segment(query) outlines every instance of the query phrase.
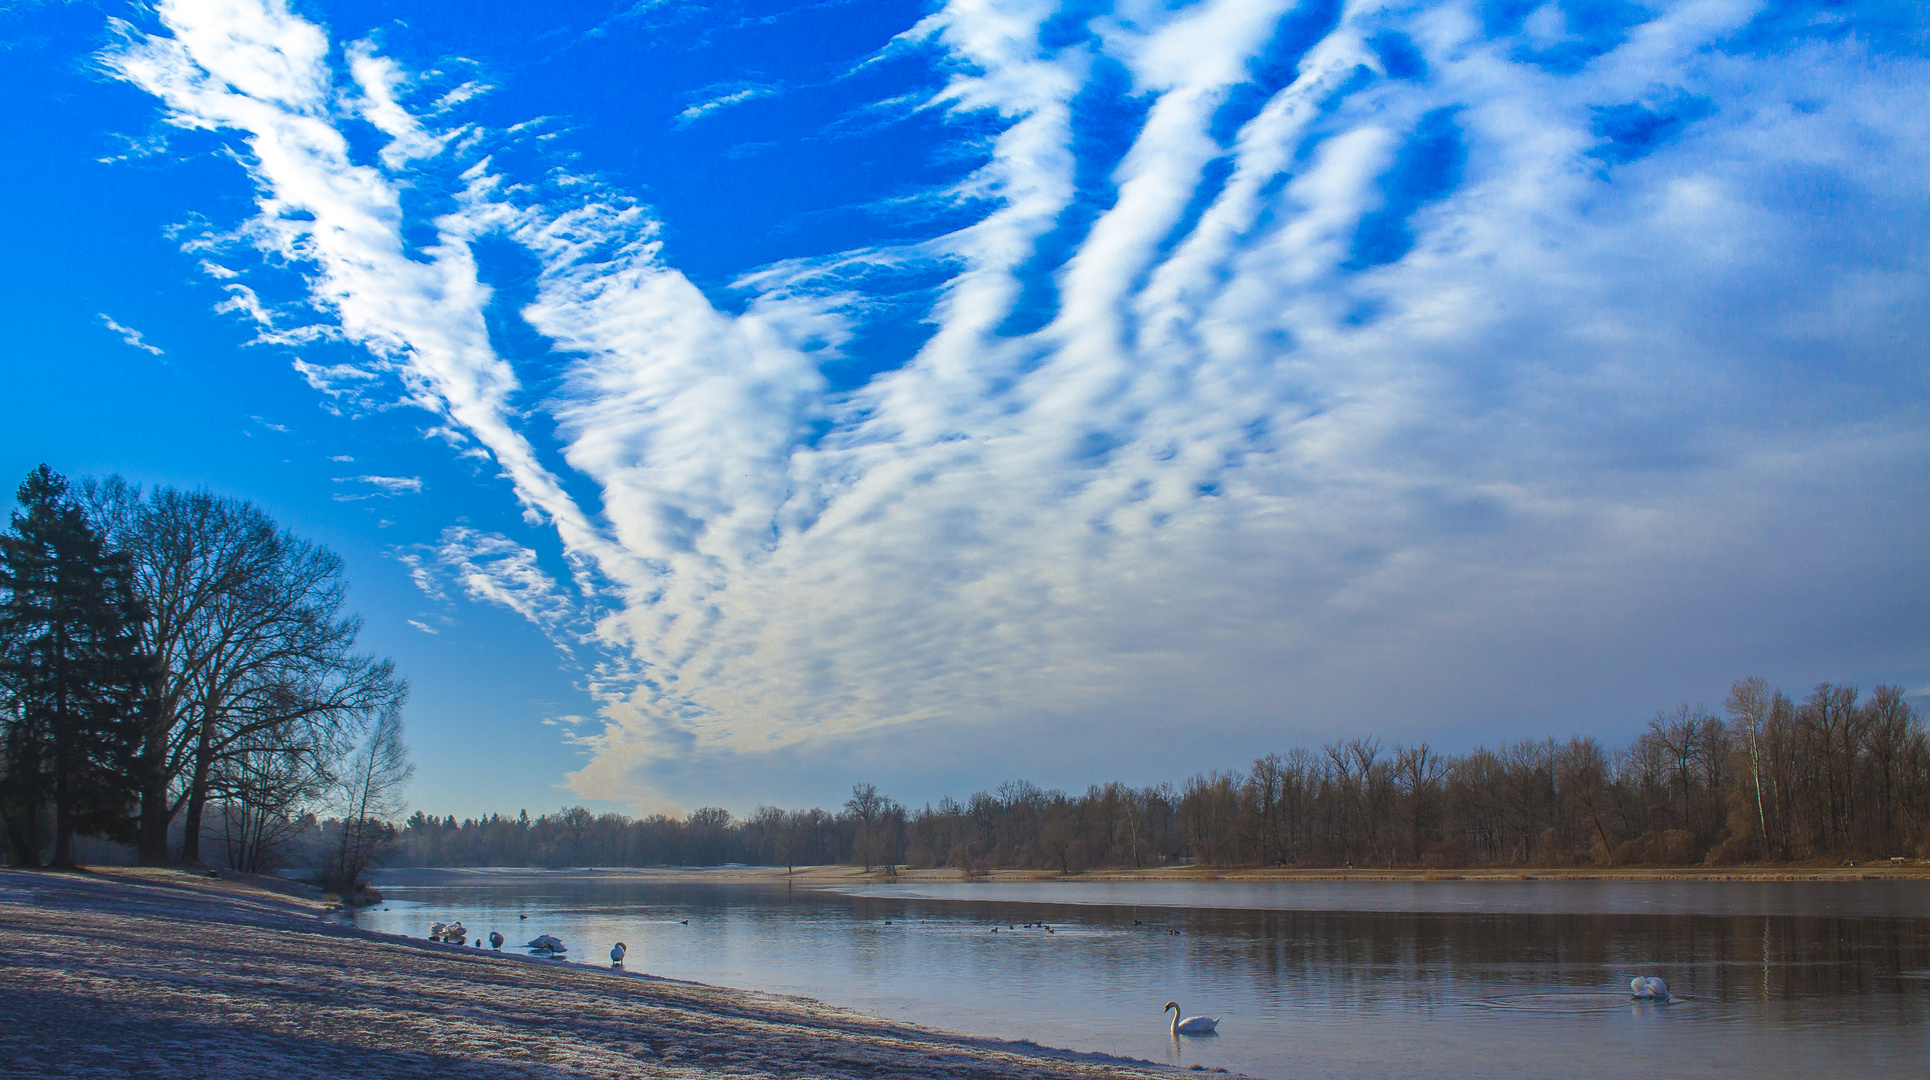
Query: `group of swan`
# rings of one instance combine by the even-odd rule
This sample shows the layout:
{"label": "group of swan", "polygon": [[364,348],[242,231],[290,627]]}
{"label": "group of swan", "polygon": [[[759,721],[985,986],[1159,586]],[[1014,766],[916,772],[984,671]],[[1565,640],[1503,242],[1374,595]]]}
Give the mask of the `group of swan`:
{"label": "group of swan", "polygon": [[568,947],[559,939],[547,933],[539,936],[528,943],[527,947],[535,951],[551,954],[556,954],[566,952]]}
{"label": "group of swan", "polygon": [[429,926],[429,935],[431,939],[459,945],[465,942],[467,935],[466,929],[460,920],[453,923],[436,922]]}

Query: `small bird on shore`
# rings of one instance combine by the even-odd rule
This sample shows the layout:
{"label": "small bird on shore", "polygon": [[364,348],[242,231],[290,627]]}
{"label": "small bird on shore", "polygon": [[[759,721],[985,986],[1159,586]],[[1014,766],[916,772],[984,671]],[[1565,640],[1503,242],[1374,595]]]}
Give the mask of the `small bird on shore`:
{"label": "small bird on shore", "polygon": [[613,968],[622,967],[627,950],[625,943],[619,941],[611,950],[610,954]]}

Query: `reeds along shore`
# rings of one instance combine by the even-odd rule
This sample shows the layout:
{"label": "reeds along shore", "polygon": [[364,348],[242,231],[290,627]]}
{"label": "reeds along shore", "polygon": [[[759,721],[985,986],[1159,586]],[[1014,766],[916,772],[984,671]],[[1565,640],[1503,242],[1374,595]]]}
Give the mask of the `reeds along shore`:
{"label": "reeds along shore", "polygon": [[1006,868],[1067,872],[1174,865],[1363,868],[1728,866],[1749,863],[1863,864],[1930,857],[1930,748],[1923,721],[1897,687],[1879,686],[1865,699],[1854,687],[1822,684],[1799,702],[1753,678],[1734,685],[1721,716],[1686,706],[1656,716],[1634,744],[1613,752],[1591,737],[1533,740],[1456,755],[1364,737],[1260,758],[1244,770],[1198,774],[1179,787],[1102,784],[1075,796],[1019,782],[913,811],[862,784],[837,811],[761,808],[747,820],[710,807],[684,818],[595,815],[580,807],[540,816],[410,817],[398,840],[397,863],[418,866],[615,866],[753,864],[949,867],[973,873]]}

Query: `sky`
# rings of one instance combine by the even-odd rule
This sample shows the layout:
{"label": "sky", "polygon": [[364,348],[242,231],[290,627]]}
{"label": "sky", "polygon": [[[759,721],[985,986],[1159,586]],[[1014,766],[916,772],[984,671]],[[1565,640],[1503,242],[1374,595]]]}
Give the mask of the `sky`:
{"label": "sky", "polygon": [[862,780],[914,805],[1019,779],[1074,790],[1109,779],[1151,784],[1357,734],[1451,750],[1582,732],[1619,745],[1676,703],[1718,707],[1730,681],[1757,674],[1799,695],[1821,680],[1930,690],[1929,131],[1930,19],[1911,2],[1123,2],[509,3],[16,0],[0,12],[0,195],[8,206],[0,271],[0,476],[37,465],[246,497],[346,557],[365,648],[394,657],[411,684],[412,804],[435,813],[834,805]]}

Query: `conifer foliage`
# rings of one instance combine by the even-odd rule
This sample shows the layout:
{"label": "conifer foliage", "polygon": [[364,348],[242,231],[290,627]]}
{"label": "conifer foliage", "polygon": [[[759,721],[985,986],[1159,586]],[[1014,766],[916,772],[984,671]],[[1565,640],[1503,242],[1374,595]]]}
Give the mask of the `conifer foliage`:
{"label": "conifer foliage", "polygon": [[131,586],[127,559],[109,551],[61,477],[43,464],[28,475],[16,493],[20,505],[0,543],[0,742],[0,812],[17,858],[36,866],[46,843],[47,807],[52,806],[53,864],[72,866],[76,834],[128,838],[132,806],[138,795],[132,767],[138,732],[138,699],[153,665],[141,654],[135,629],[143,614]]}

